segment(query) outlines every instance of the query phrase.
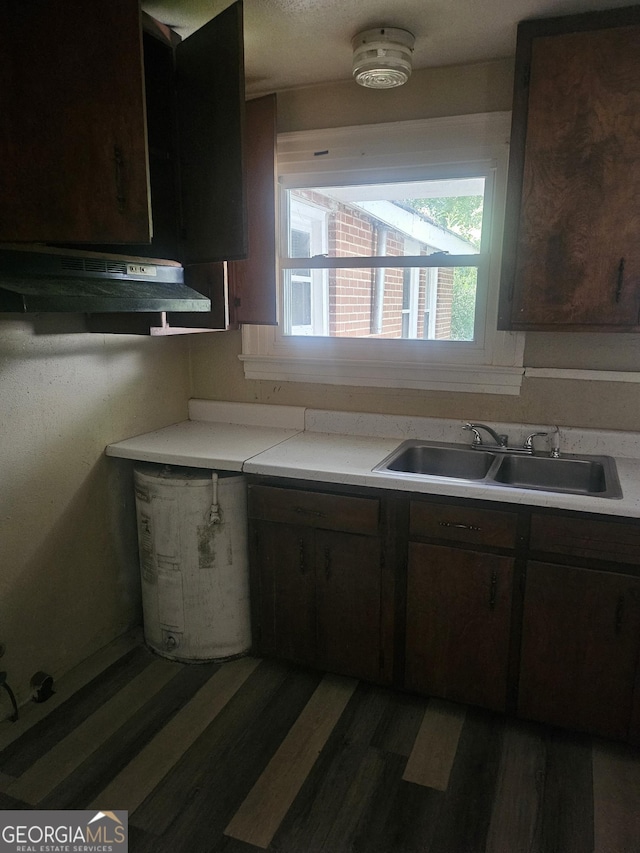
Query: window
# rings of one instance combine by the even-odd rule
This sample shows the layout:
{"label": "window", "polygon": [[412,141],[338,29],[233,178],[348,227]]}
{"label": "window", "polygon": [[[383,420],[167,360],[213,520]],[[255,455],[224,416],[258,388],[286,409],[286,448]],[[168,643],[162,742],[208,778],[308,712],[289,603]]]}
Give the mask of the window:
{"label": "window", "polygon": [[509,114],[494,114],[288,134],[278,138],[278,157],[280,192],[280,327],[243,328],[243,357],[246,377],[379,386],[518,393],[522,375],[523,335],[496,331],[498,285],[509,126]]}

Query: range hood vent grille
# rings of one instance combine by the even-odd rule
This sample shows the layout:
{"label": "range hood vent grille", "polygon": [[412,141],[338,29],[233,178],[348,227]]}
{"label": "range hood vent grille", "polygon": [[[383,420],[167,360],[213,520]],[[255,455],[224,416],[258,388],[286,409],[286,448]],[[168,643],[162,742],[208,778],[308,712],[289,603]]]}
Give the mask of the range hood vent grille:
{"label": "range hood vent grille", "polygon": [[62,270],[84,271],[84,260],[81,258],[64,257],[60,259],[60,265]]}
{"label": "range hood vent grille", "polygon": [[123,261],[109,261],[104,259],[94,258],[72,257],[60,257],[60,271],[101,273],[107,275],[118,274],[123,275],[127,275],[127,263]]}

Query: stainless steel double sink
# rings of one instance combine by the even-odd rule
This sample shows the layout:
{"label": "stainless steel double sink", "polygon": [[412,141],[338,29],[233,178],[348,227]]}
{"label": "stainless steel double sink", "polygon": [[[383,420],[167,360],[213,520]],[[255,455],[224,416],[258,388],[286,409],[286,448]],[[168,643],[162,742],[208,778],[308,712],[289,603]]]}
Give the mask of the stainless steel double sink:
{"label": "stainless steel double sink", "polygon": [[470,481],[478,485],[548,491],[615,499],[623,498],[614,458],[609,457],[565,454],[557,458],[547,455],[505,450],[492,452],[491,448],[470,449],[469,446],[407,439],[372,470],[394,475],[400,478],[446,478]]}

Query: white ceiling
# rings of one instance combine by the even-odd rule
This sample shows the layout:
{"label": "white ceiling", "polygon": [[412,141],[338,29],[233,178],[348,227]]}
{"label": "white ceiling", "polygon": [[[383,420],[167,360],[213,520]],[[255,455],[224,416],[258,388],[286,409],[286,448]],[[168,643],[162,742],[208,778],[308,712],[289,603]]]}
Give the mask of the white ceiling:
{"label": "white ceiling", "polygon": [[[379,26],[406,28],[415,35],[414,68],[463,64],[512,56],[515,52],[516,25],[521,20],[633,5],[637,0],[491,0],[244,0],[245,64],[248,94],[256,94],[316,83],[349,79],[351,75],[351,38],[362,30]],[[231,4],[231,0],[142,0],[143,9],[162,22],[172,26],[184,38]]]}

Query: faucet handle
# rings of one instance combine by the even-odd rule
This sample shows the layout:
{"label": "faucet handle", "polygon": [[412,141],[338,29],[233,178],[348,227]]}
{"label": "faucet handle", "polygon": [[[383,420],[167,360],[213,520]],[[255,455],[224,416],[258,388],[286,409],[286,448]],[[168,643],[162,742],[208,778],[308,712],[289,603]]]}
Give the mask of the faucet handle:
{"label": "faucet handle", "polygon": [[482,446],[482,438],[479,432],[473,424],[469,423],[465,423],[462,428],[464,430],[473,432],[472,446],[477,447]]}
{"label": "faucet handle", "polygon": [[524,449],[533,453],[534,447],[533,439],[538,436],[545,437],[549,434],[546,432],[534,432],[527,436],[523,445]]}

